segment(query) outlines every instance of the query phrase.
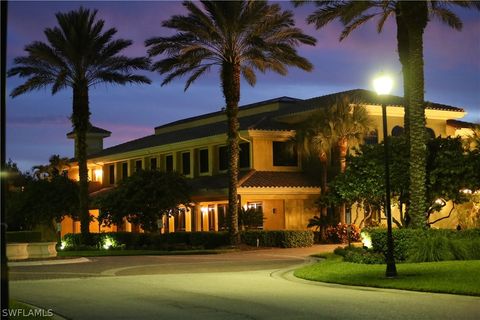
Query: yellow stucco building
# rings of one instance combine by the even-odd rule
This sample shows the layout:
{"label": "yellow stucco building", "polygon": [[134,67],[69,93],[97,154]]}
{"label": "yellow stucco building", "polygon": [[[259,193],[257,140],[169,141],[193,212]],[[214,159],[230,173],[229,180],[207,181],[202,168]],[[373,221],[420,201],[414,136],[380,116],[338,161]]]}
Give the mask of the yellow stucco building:
{"label": "yellow stucco building", "polygon": [[[242,206],[261,208],[265,217],[263,228],[267,230],[292,229],[306,229],[308,219],[319,213],[314,202],[320,194],[319,179],[313,175],[304,171],[301,154],[286,152],[287,143],[295,134],[294,125],[319,108],[327,107],[331,100],[341,94],[351,96],[352,100],[365,106],[376,128],[368,139],[374,142],[383,140],[380,101],[374,92],[358,89],[304,100],[287,97],[282,97],[243,106],[239,109],[240,135],[240,169],[238,192]],[[111,132],[93,127],[89,134],[89,154],[88,166],[93,194],[113,188],[123,178],[140,169],[151,169],[180,172],[189,178],[194,190],[192,208],[179,216],[164,221],[163,232],[181,231],[216,231],[226,229],[227,193],[226,116],[223,110],[158,126],[154,130],[154,134],[105,149],[102,142]],[[437,136],[454,136],[468,131],[468,124],[456,120],[466,115],[464,109],[435,103],[428,103],[426,107],[426,123],[431,133]],[[388,131],[394,134],[403,126],[404,111],[401,97],[387,96]],[[139,229],[127,223],[109,228],[91,222],[90,232],[122,230],[130,231]],[[79,231],[79,223],[66,218],[62,224],[62,234]],[[78,179],[78,168],[73,164],[68,173],[70,178]],[[91,214],[98,217],[98,210],[92,210]],[[67,136],[74,139],[73,132]]]}

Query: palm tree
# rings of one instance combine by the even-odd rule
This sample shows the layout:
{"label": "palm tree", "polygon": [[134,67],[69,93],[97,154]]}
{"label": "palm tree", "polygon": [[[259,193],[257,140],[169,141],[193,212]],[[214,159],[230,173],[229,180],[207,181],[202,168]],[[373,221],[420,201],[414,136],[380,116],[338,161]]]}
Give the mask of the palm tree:
{"label": "palm tree", "polygon": [[168,37],[156,37],[145,41],[150,56],[165,54],[166,58],[154,63],[152,69],[167,77],[162,81],[162,86],[181,76],[188,75],[185,90],[197,79],[214,67],[219,67],[221,87],[226,103],[228,150],[229,157],[228,166],[229,185],[228,190],[228,211],[231,219],[230,234],[233,245],[239,241],[238,224],[237,194],[239,149],[238,140],[238,105],[240,98],[240,83],[241,75],[252,87],[256,82],[255,71],[265,72],[271,70],[282,75],[287,75],[287,65],[310,71],[313,67],[308,60],[298,55],[296,47],[302,44],[314,45],[316,40],[294,27],[293,12],[282,10],[278,4],[270,5],[263,1],[201,1],[201,8],[192,2],[187,1],[182,4],[188,11],[188,16],[177,15],[162,23],[163,26],[178,31],[175,35]]}
{"label": "palm tree", "polygon": [[461,19],[448,7],[454,5],[464,8],[472,8],[480,10],[480,2],[472,1],[408,1],[385,0],[381,1],[315,1],[318,9],[307,18],[307,22],[315,24],[318,29],[338,18],[345,26],[339,40],[344,39],[356,28],[375,17],[379,17],[377,28],[378,32],[382,31],[384,25],[389,16],[395,16],[397,29],[397,43],[404,81],[405,131],[408,137],[410,148],[410,201],[409,214],[412,218],[412,226],[419,227],[424,226],[425,212],[427,207],[425,182],[426,172],[426,161],[424,97],[423,54],[423,33],[430,18],[437,18],[456,30],[461,30],[463,25]]}
{"label": "palm tree", "polygon": [[[369,131],[372,125],[372,123],[364,106],[352,102],[349,97],[345,96],[336,97],[328,107],[321,107],[305,121],[297,126],[296,131],[296,139],[300,149],[306,156],[316,155],[320,161],[321,165],[321,189],[322,193],[327,192],[328,170],[328,156],[332,148],[336,149],[336,153],[338,156],[337,172],[344,173],[346,168],[346,159],[349,146],[358,144]],[[340,219],[343,224],[345,221],[344,206],[340,210]],[[322,215],[326,215],[326,208],[322,208]]]}
{"label": "palm tree", "polygon": [[131,58],[118,54],[133,43],[129,40],[120,39],[112,40],[117,31],[114,27],[103,32],[104,20],[96,20],[97,10],[90,11],[81,7],[77,10],[56,14],[58,26],[45,29],[44,33],[48,42],[35,41],[24,48],[28,56],[17,57],[14,61],[17,66],[8,71],[8,76],[28,77],[27,81],[13,90],[10,95],[14,97],[28,92],[50,86],[52,94],[69,87],[73,90],[73,109],[71,118],[74,131],[77,137],[76,150],[76,155],[79,167],[79,181],[80,185],[79,204],[82,236],[87,240],[89,233],[88,190],[88,176],[86,152],[86,134],[89,124],[90,113],[89,108],[89,88],[101,83],[119,84],[136,83],[151,83],[146,76],[132,74],[133,70],[149,69],[149,60],[143,57]]}
{"label": "palm tree", "polygon": [[66,168],[70,168],[70,159],[66,157],[62,157],[62,158],[58,155],[52,155],[49,159],[49,165],[38,165],[33,167],[33,175],[38,179],[48,179],[50,180],[55,177],[59,176],[62,171]]}

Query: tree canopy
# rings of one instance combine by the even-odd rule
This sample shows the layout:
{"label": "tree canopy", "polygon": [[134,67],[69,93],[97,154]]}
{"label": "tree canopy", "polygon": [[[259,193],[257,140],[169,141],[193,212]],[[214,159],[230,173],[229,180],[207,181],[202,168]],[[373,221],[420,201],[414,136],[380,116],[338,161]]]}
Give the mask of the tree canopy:
{"label": "tree canopy", "polygon": [[100,210],[99,221],[108,225],[113,224],[121,225],[125,217],[129,222],[140,225],[145,231],[154,231],[158,229],[157,222],[163,215],[172,216],[179,213],[179,211],[189,207],[190,201],[190,189],[185,178],[181,174],[174,172],[162,172],[154,170],[141,170],[120,182],[116,188],[103,195],[99,196],[93,200]]}

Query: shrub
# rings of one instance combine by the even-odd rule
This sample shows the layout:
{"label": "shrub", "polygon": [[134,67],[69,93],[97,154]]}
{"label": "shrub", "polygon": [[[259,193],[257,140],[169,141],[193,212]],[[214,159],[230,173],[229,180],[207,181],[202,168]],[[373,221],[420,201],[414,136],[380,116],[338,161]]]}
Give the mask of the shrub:
{"label": "shrub", "polygon": [[361,240],[360,233],[360,229],[356,225],[352,224],[351,225],[339,223],[338,225],[328,227],[326,230],[327,241],[331,243],[348,243],[349,239],[348,231],[348,227],[350,227],[350,242],[357,242]]}
{"label": "shrub", "polygon": [[[418,229],[393,229],[392,234],[394,241],[394,256],[397,261],[405,261],[420,262],[450,260],[459,260],[480,259],[480,234],[479,229],[472,229],[459,231],[450,229],[430,229],[426,230]],[[387,234],[386,229],[379,228],[362,231],[369,234],[371,238],[373,251],[386,255],[387,249]]]}
{"label": "shrub", "polygon": [[24,243],[37,242],[41,242],[42,240],[42,234],[41,232],[33,231],[13,231],[11,232],[6,232],[6,241],[9,243]]}
{"label": "shrub", "polygon": [[253,246],[257,246],[257,238],[259,241],[259,246],[266,247],[281,247],[285,248],[302,247],[308,247],[313,245],[313,238],[314,236],[312,231],[294,230],[274,230],[270,231],[260,230],[256,230],[254,231],[245,231],[241,233],[242,242],[248,245]]}
{"label": "shrub", "polygon": [[385,264],[385,259],[383,255],[379,253],[360,247],[349,247],[352,249],[347,250],[344,257],[344,261],[348,262],[364,264]]}
{"label": "shrub", "polygon": [[229,244],[228,232],[177,232],[165,234],[151,233],[116,232],[108,233],[92,233],[90,239],[92,246],[82,246],[82,238],[81,234],[69,234],[65,235],[62,241],[62,248],[68,250],[93,249],[104,249],[109,248],[113,249],[120,248],[136,249],[145,248],[157,249],[174,250],[197,248],[215,248]]}
{"label": "shrub", "polygon": [[427,235],[416,240],[409,248],[407,253],[408,261],[415,262],[431,262],[449,260],[453,260],[454,256],[450,250],[449,243],[448,239],[446,237],[437,235]]}

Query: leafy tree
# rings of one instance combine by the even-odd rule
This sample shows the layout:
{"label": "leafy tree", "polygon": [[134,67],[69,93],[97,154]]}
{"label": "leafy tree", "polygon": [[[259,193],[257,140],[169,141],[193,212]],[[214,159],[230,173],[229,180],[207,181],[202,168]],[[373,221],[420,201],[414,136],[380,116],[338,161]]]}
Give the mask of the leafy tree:
{"label": "leafy tree", "polygon": [[[439,211],[441,207],[436,204],[436,199],[451,200],[455,205],[468,201],[468,197],[462,190],[476,190],[480,188],[480,153],[464,149],[461,138],[436,138],[430,140],[428,144],[427,173],[427,200],[430,205],[427,211],[426,225],[430,225],[440,220],[428,221],[429,216],[435,211]],[[384,168],[383,164],[384,158],[383,145],[362,145],[355,156],[349,157],[347,170],[344,175],[339,175],[329,186],[332,194],[337,196],[337,202],[342,201],[359,204],[365,209],[367,216],[363,218],[367,221],[372,208],[377,209],[384,206]],[[400,220],[393,220],[400,227],[407,226],[411,223],[408,213],[403,213],[403,206],[408,205],[407,196],[409,183],[408,148],[405,137],[391,137],[392,152],[390,158],[391,197],[395,199],[400,210]],[[451,215],[447,216],[438,219],[446,219]]]}
{"label": "leafy tree", "polygon": [[97,10],[81,9],[56,14],[58,26],[45,29],[44,33],[48,43],[36,41],[26,46],[27,56],[17,57],[14,61],[17,66],[8,71],[8,76],[28,77],[27,81],[13,90],[10,95],[14,97],[28,92],[50,86],[52,94],[69,87],[73,94],[72,105],[73,109],[71,118],[74,132],[76,136],[76,155],[79,167],[79,178],[80,182],[79,203],[81,229],[84,239],[88,239],[90,219],[88,209],[88,176],[86,146],[86,133],[88,129],[90,116],[89,105],[89,88],[102,83],[116,84],[139,83],[151,83],[146,76],[131,74],[135,70],[147,69],[149,65],[149,59],[143,57],[131,58],[118,54],[133,43],[129,40],[119,39],[112,39],[117,31],[114,27],[104,31],[104,20],[96,20]]}
{"label": "leafy tree", "polygon": [[139,224],[145,231],[153,231],[158,230],[157,222],[164,215],[171,216],[179,213],[181,209],[180,206],[189,207],[190,199],[190,189],[185,178],[181,175],[175,172],[162,172],[155,170],[141,170],[120,182],[117,188],[104,195],[100,196],[94,200],[100,210],[99,221],[108,225],[113,224],[121,225],[125,217],[130,223]]}
{"label": "leafy tree", "polygon": [[[426,165],[425,142],[424,83],[423,60],[423,33],[430,18],[437,18],[457,30],[462,30],[462,21],[448,8],[452,5],[480,10],[480,3],[475,1],[400,1],[384,0],[380,1],[314,1],[318,9],[307,18],[307,22],[315,24],[318,29],[337,19],[341,21],[345,27],[340,38],[341,41],[351,33],[356,28],[375,17],[379,17],[377,28],[378,32],[382,31],[384,25],[389,16],[395,16],[397,29],[397,46],[404,79],[405,115],[405,125],[410,147],[410,192],[412,216],[412,223],[418,227],[424,224],[424,220],[426,209]],[[306,1],[293,1],[300,4]]]}
{"label": "leafy tree", "polygon": [[71,216],[76,217],[78,210],[78,184],[75,182],[63,176],[55,176],[48,180],[38,180],[26,174],[23,174],[23,182],[21,187],[14,188],[7,191],[6,198],[6,219],[10,230],[30,230],[39,225],[45,225],[53,229],[55,222],[59,222],[66,216]]}

